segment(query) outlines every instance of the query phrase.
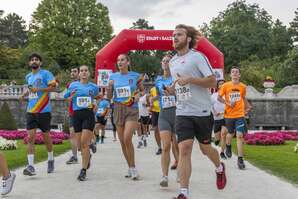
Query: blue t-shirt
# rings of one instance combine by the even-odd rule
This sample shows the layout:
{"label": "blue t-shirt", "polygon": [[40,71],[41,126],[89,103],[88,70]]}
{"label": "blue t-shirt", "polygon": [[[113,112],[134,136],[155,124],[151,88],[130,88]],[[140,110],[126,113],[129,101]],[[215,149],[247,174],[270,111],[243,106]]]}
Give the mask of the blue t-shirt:
{"label": "blue t-shirt", "polygon": [[114,96],[113,101],[117,103],[121,103],[128,106],[136,108],[138,107],[137,103],[134,101],[134,97],[137,93],[137,86],[142,80],[141,76],[140,74],[135,72],[130,71],[126,74],[122,74],[119,72],[111,74],[110,79],[114,81],[113,89],[114,91]]}
{"label": "blue t-shirt", "polygon": [[98,108],[96,114],[97,117],[104,116],[101,114],[104,114],[106,110],[110,107],[110,104],[108,100],[106,99],[102,99],[98,104]]}
{"label": "blue t-shirt", "polygon": [[159,101],[160,106],[162,109],[165,108],[175,107],[176,105],[176,101],[175,96],[166,96],[164,93],[164,86],[171,86],[173,82],[173,80],[171,76],[167,78],[165,78],[162,76],[158,76],[156,80],[155,81],[155,87],[157,88],[159,96],[160,96]]}
{"label": "blue t-shirt", "polygon": [[[39,91],[34,93],[33,92],[29,92],[29,98],[27,108],[27,112],[32,113],[42,113],[51,112],[50,96],[49,92]],[[25,78],[29,88],[46,88],[50,85],[56,83],[53,74],[47,70],[40,69],[39,71],[35,73],[30,72],[32,73],[27,74]]]}
{"label": "blue t-shirt", "polygon": [[69,97],[73,94],[72,102],[73,110],[75,111],[85,109],[92,109],[93,107],[93,102],[94,98],[98,96],[99,92],[99,87],[95,84],[91,82],[89,82],[85,84],[83,84],[79,81],[74,81],[76,82],[71,83],[67,91],[64,96],[64,98],[68,98]]}

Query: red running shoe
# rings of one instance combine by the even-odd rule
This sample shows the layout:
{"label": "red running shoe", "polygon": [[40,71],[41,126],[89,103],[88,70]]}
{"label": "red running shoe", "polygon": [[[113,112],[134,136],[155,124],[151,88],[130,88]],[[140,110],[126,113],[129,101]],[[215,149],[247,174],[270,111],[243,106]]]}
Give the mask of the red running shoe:
{"label": "red running shoe", "polygon": [[181,193],[182,194],[180,194],[176,197],[172,198],[175,199],[188,199],[185,195]]}
{"label": "red running shoe", "polygon": [[216,182],[218,190],[219,189],[224,189],[225,186],[227,181],[225,173],[225,167],[224,163],[221,162],[222,168],[223,166],[223,171],[221,172],[216,172],[217,180]]}

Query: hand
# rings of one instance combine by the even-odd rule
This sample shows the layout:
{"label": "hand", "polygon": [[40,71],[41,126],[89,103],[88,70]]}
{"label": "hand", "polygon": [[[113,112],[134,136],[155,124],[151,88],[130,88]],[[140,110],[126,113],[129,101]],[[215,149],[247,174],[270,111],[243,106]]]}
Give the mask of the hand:
{"label": "hand", "polygon": [[114,84],[114,80],[109,80],[108,87],[110,89],[112,89]]}
{"label": "hand", "polygon": [[30,91],[33,93],[35,93],[39,91],[39,88],[33,87],[29,89],[31,90]]}
{"label": "hand", "polygon": [[181,76],[178,72],[177,74],[177,78],[175,82],[176,83],[177,83],[181,86],[183,86],[190,83],[191,79],[191,77],[187,76]]}

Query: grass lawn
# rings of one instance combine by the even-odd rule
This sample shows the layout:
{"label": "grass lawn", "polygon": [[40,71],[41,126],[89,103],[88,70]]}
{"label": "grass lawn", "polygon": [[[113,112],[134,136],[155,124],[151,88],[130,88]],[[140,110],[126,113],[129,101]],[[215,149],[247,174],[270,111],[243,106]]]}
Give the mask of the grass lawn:
{"label": "grass lawn", "polygon": [[[248,161],[252,164],[272,174],[282,178],[298,186],[298,153],[294,153],[294,147],[298,141],[286,141],[285,145],[278,145],[272,146],[246,145],[244,146],[245,158]],[[234,153],[236,150],[236,141],[234,138],[233,143],[233,148]]]}
{"label": "grass lawn", "polygon": [[[10,169],[11,169],[27,165],[27,145],[23,144],[23,140],[19,140],[17,141],[18,147],[16,150],[9,150],[1,151],[4,153],[8,163]],[[34,162],[36,163],[47,159],[47,151],[45,147],[45,145],[35,145],[35,158]],[[71,149],[69,140],[65,140],[64,139],[63,144],[57,145],[53,145],[54,149],[54,156],[56,156],[64,153],[69,150]]]}

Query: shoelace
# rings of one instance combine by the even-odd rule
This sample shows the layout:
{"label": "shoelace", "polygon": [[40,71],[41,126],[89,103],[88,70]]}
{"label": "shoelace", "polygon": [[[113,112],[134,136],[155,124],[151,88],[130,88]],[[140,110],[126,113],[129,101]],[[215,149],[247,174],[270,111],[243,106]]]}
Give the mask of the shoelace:
{"label": "shoelace", "polygon": [[2,187],[6,187],[6,180],[2,180]]}

